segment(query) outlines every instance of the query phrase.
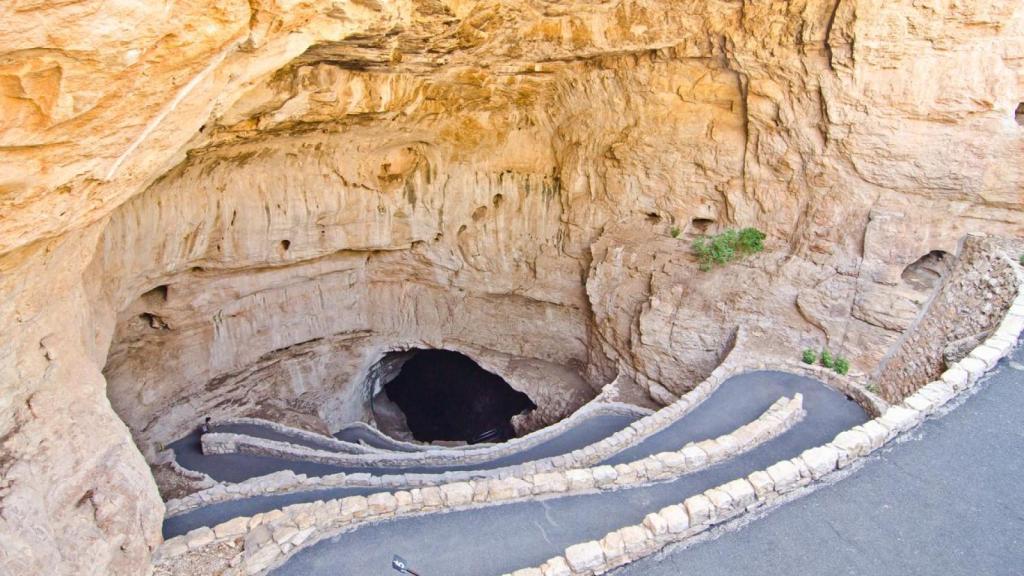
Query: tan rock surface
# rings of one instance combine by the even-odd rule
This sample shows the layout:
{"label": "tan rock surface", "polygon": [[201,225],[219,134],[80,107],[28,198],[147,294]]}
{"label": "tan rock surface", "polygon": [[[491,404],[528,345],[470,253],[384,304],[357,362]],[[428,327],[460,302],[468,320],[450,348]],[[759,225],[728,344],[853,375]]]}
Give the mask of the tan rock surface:
{"label": "tan rock surface", "polygon": [[[1024,235],[1024,130],[1013,115],[1024,96],[1024,7],[1012,0],[943,1],[813,0],[786,3],[680,2],[665,0],[456,0],[119,3],[14,0],[0,5],[0,335],[0,573],[142,574],[159,536],[162,505],[143,455],[184,432],[200,415],[280,414],[308,427],[330,428],[364,416],[362,376],[382,351],[416,345],[462,349],[536,399],[545,423],[569,413],[618,376],[621,397],[640,399],[657,383],[660,397],[686,391],[712,370],[741,326],[753,333],[751,353],[793,356],[803,347],[828,345],[869,373],[908,327],[928,296],[908,267],[934,251],[953,252],[964,233]],[[766,253],[705,274],[698,272],[688,245],[696,233],[754,225],[769,233]]]}

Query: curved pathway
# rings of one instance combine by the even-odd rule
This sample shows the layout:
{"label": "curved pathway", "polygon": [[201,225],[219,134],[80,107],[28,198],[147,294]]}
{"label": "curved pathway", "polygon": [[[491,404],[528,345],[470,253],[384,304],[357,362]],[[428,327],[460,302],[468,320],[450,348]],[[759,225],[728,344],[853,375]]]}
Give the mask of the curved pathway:
{"label": "curved pathway", "polygon": [[[578,424],[565,432],[530,448],[483,462],[460,465],[436,466],[381,467],[370,464],[358,466],[345,466],[240,453],[204,455],[201,450],[199,434],[195,432],[169,446],[173,449],[178,463],[185,468],[205,473],[219,481],[237,482],[283,470],[289,470],[312,477],[341,473],[370,473],[375,475],[412,473],[416,474],[441,473],[448,471],[486,470],[504,467],[564,454],[596,442],[627,426],[640,417],[614,414],[599,414],[581,420]],[[296,439],[254,425],[230,425],[258,430],[260,438],[269,433],[278,436],[285,441],[300,444]]]}
{"label": "curved pathway", "polygon": [[601,536],[621,526],[639,522],[645,514],[784,459],[799,455],[803,450],[828,442],[838,433],[868,419],[863,410],[842,395],[809,378],[776,372],[757,372],[734,377],[722,385],[707,401],[679,422],[608,461],[626,461],[728,432],[755,418],[780,396],[802,393],[807,416],[784,435],[724,463],[663,483],[609,492],[503,505],[444,514],[405,518],[362,527],[308,547],[272,573],[279,576],[350,575],[388,574],[390,558],[395,552],[405,557],[420,574],[449,576],[499,574],[527,566],[535,566],[562,552],[566,546]]}
{"label": "curved pathway", "polygon": [[1019,346],[961,407],[939,419],[927,421],[905,441],[872,457],[848,478],[824,487],[757,520],[742,530],[725,533],[713,541],[652,556],[613,572],[618,576],[675,576],[684,572],[705,575],[863,574],[921,576],[959,576],[992,575],[1019,576],[1024,566],[1024,500],[1021,496],[1024,462],[1024,349]]}
{"label": "curved pathway", "polygon": [[[187,468],[204,472],[218,480],[236,482],[282,470],[288,470],[311,477],[339,473],[405,474],[410,473],[442,473],[447,471],[495,469],[564,454],[594,443],[622,429],[638,418],[633,416],[602,414],[587,418],[560,435],[527,449],[480,464],[444,467],[411,467],[397,468],[336,466],[317,463],[243,454],[202,455],[199,434],[195,433],[172,444],[178,463]],[[213,504],[179,515],[166,518],[163,525],[164,538],[169,538],[203,526],[212,526],[238,516],[247,516],[293,504],[380,492],[379,488],[341,488],[335,488],[247,498]]]}

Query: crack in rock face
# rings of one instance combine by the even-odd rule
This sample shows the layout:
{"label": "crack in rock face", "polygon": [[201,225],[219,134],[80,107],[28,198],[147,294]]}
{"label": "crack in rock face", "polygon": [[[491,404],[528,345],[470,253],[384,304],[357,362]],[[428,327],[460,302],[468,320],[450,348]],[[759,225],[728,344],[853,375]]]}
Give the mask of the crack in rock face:
{"label": "crack in rock face", "polygon": [[[976,1],[938,9],[898,2],[682,3],[670,0],[334,1],[198,0],[132,5],[44,0],[0,6],[0,271],[0,559],[0,570],[18,574],[142,574],[147,572],[164,510],[153,476],[174,478],[161,451],[208,417],[258,416],[324,434],[374,417],[371,401],[381,393],[379,362],[392,352],[431,348],[463,354],[528,398],[537,408],[512,420],[519,435],[560,421],[593,399],[659,407],[696,386],[730,353],[753,359],[793,359],[805,348],[828,348],[848,359],[855,379],[886,373],[885,395],[901,397],[904,374],[938,370],[945,345],[987,332],[1005,298],[961,306],[977,320],[959,334],[940,319],[927,321],[951,341],[926,345],[908,336],[955,269],[957,285],[981,294],[986,274],[962,262],[965,235],[1024,236],[1023,15],[1015,2]],[[700,237],[748,226],[766,233],[765,251],[704,272],[691,248]]]}

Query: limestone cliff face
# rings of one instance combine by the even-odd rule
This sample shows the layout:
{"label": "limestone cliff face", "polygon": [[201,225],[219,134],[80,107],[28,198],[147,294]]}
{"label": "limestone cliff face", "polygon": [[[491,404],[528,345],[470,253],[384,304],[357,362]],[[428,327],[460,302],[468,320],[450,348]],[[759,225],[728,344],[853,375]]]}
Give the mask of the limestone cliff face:
{"label": "limestone cliff face", "polygon": [[[751,340],[749,354],[790,356],[803,347],[827,345],[851,358],[857,372],[871,372],[912,322],[930,293],[929,270],[968,233],[1024,235],[1024,119],[1014,115],[1024,96],[1024,8],[1016,0],[941,1],[811,0],[783,3],[594,0],[202,1],[130,4],[14,0],[0,5],[0,334],[0,573],[144,574],[163,510],[145,461],[208,412],[220,416],[270,411],[313,418],[327,428],[366,416],[363,376],[382,352],[412,345],[463,349],[531,395],[541,408],[540,424],[565,416],[613,380],[620,398],[650,404],[685,391],[714,367],[740,327],[765,335]],[[696,234],[732,226],[757,226],[769,233],[766,253],[713,272],[699,273],[688,246]]]}

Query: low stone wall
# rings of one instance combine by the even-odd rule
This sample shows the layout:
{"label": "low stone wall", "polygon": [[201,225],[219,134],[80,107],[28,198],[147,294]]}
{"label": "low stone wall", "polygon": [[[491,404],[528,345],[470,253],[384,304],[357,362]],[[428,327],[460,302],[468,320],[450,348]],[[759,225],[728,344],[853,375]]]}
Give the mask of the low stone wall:
{"label": "low stone wall", "polygon": [[218,434],[217,429],[236,424],[258,426],[270,429],[279,434],[293,438],[302,443],[314,445],[321,449],[352,454],[374,454],[387,452],[386,450],[371,446],[350,442],[342,441],[329,436],[285,425],[272,421],[259,418],[247,417],[234,417],[217,422],[212,434]]}
{"label": "low stone wall", "polygon": [[792,399],[781,398],[757,419],[726,435],[686,445],[678,451],[660,453],[625,464],[530,473],[526,475],[452,482],[440,485],[295,505],[249,517],[238,517],[211,528],[205,527],[168,540],[159,548],[154,558],[157,574],[183,574],[177,567],[188,562],[187,553],[201,554],[212,547],[229,542],[230,558],[224,558],[226,574],[257,574],[281,562],[298,548],[366,523],[404,515],[413,515],[500,504],[536,498],[617,489],[670,479],[705,468],[749,450],[785,432],[804,416],[802,396],[798,394]]}
{"label": "low stone wall", "polygon": [[1024,329],[1024,292],[1019,291],[1008,311],[990,338],[944,372],[935,380],[922,387],[899,404],[891,407],[881,416],[837,435],[832,442],[805,451],[796,458],[781,461],[767,468],[724,484],[647,515],[641,524],[623,527],[600,538],[568,547],[563,555],[551,559],[538,567],[525,568],[504,576],[589,576],[603,573],[655,552],[670,544],[680,542],[746,512],[771,504],[782,496],[813,483],[823,481],[831,474],[880,449],[900,434],[917,426],[929,415],[972,386],[1001,359],[1012,351]]}
{"label": "low stone wall", "polygon": [[[505,443],[480,446],[445,448],[433,447],[429,450],[413,452],[398,452],[376,449],[372,453],[356,454],[326,450],[319,450],[305,446],[247,435],[214,432],[202,436],[204,454],[244,453],[287,459],[309,461],[341,466],[411,467],[464,465],[481,463],[507,456],[529,449],[553,438],[589,417],[605,414],[622,414],[642,417],[653,415],[650,410],[623,403],[589,404],[568,419],[528,435]],[[335,440],[338,444],[347,445],[352,444]]]}
{"label": "low stone wall", "polygon": [[976,236],[968,236],[962,241],[958,260],[937,292],[891,354],[884,360],[874,380],[883,396],[889,401],[898,402],[924,384],[938,377],[946,368],[944,351],[951,343],[985,334],[993,329],[1013,301],[1021,282],[1016,269],[1015,256],[1008,255],[1000,240]]}

